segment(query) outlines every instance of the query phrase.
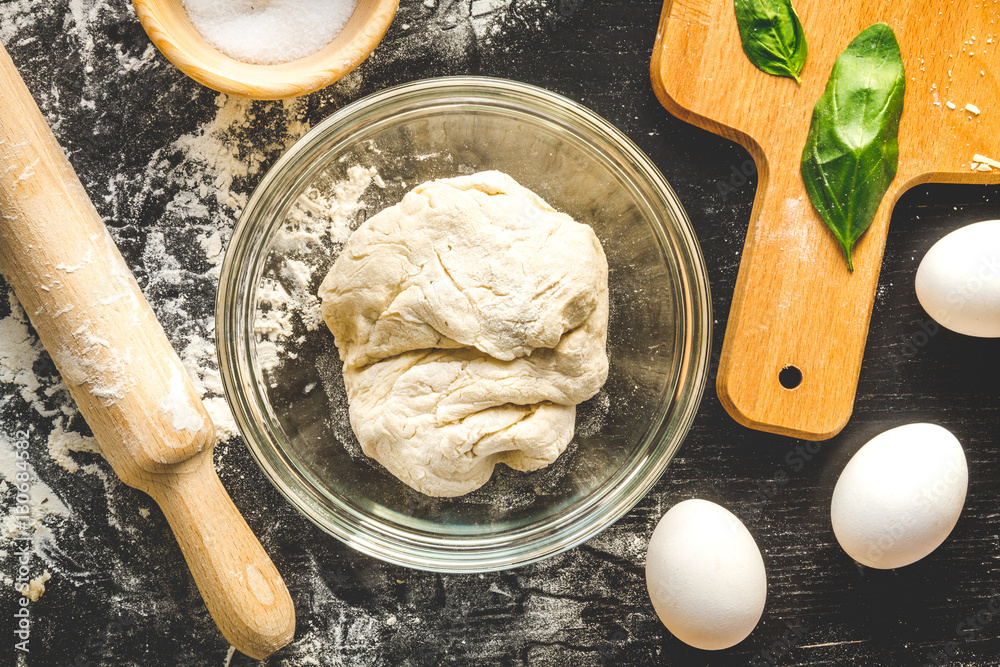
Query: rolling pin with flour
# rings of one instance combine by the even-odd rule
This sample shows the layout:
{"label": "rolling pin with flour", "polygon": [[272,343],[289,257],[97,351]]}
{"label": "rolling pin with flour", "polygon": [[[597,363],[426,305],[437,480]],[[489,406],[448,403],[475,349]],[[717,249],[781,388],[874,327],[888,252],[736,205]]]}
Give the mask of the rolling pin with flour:
{"label": "rolling pin with flour", "polygon": [[277,570],[230,499],[213,468],[214,428],[178,357],[6,51],[0,45],[0,270],[13,288],[98,441],[106,459],[123,482],[149,494],[160,506],[176,537],[210,613],[227,640],[241,652],[260,659],[291,641],[295,620],[290,596]]}

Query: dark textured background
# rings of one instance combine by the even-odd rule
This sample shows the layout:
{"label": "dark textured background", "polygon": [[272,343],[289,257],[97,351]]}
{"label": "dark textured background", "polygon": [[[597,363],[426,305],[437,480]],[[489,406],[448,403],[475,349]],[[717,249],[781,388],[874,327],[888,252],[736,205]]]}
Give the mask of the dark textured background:
{"label": "dark textured background", "polygon": [[[220,476],[285,577],[299,614],[296,642],[268,659],[267,665],[734,665],[738,664],[849,665],[999,664],[1000,620],[961,634],[957,625],[984,609],[1000,587],[1000,511],[995,487],[999,480],[998,342],[964,338],[946,331],[922,335],[927,317],[913,296],[913,272],[928,246],[953,228],[998,215],[997,188],[931,186],[906,194],[894,213],[853,420],[806,462],[794,453],[802,442],[743,429],[726,416],[714,393],[714,368],[698,417],[679,455],[648,497],[613,527],[583,546],[534,566],[488,575],[448,576],[405,570],[361,556],[307,522],[269,485],[238,440],[218,449]],[[657,103],[649,85],[648,64],[660,10],[656,1],[565,0],[483,3],[405,0],[392,27],[373,57],[346,80],[293,106],[256,102],[251,122],[228,140],[266,167],[276,158],[290,133],[288,117],[313,125],[343,104],[393,84],[434,75],[474,73],[522,80],[559,92],[596,110],[620,128],[651,156],[681,197],[701,241],[712,285],[715,317],[714,350],[721,342],[756,180],[723,188],[749,157],[740,147],[674,119]],[[182,345],[186,321],[164,305],[182,300],[192,320],[210,314],[215,288],[201,257],[177,280],[162,280],[150,245],[154,229],[173,257],[185,258],[194,236],[170,204],[178,196],[179,178],[161,179],[161,172],[188,168],[171,144],[214,118],[218,95],[186,78],[153,51],[125,0],[0,0],[0,35],[176,344]],[[75,511],[73,520],[52,526],[60,547],[43,564],[55,573],[44,597],[34,605],[30,656],[15,659],[9,629],[0,634],[0,664],[188,666],[223,665],[228,647],[208,616],[161,514],[148,499],[112,480],[66,472],[49,460],[44,450],[51,419],[41,418],[7,385],[0,386],[0,428],[27,430],[36,472]],[[970,462],[968,503],[955,531],[942,547],[918,564],[889,573],[860,569],[838,548],[830,528],[829,501],[838,473],[861,444],[888,427],[919,420],[939,422],[960,437]],[[768,571],[769,595],[763,620],[750,638],[732,650],[712,654],[691,649],[673,638],[655,617],[644,588],[644,546],[659,516],[674,503],[693,496],[722,503],[742,519],[761,545]],[[230,229],[235,215],[210,196],[200,197],[215,228]],[[257,170],[232,182],[232,192],[248,194],[263,173]],[[2,594],[2,629],[11,627],[14,592]],[[9,547],[0,563],[8,574],[15,566]],[[153,509],[149,519],[138,518],[141,506]],[[233,666],[253,662],[236,654]],[[76,459],[106,465],[92,455]]]}

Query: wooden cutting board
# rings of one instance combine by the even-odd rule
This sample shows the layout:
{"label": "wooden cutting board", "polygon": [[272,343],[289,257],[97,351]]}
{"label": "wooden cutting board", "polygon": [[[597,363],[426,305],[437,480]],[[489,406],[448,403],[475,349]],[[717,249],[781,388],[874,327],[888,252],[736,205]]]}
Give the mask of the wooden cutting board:
{"label": "wooden cutting board", "polygon": [[[1000,170],[974,172],[969,165],[977,153],[1000,161],[1000,0],[981,0],[946,3],[928,0],[866,1],[793,0],[807,37],[809,51],[800,86],[790,79],[771,76],[755,68],[742,52],[732,0],[667,0],[663,8],[651,65],[652,85],[662,104],[676,117],[742,144],[752,155],[760,176],[725,336],[717,381],[718,394],[727,411],[739,422],[752,428],[813,440],[830,438],[847,425],[853,406],[891,211],[897,199],[911,187],[925,182],[1000,183]],[[853,274],[847,270],[843,252],[810,202],[800,175],[800,160],[815,102],[823,92],[836,56],[866,27],[881,20],[891,25],[899,41],[906,72],[905,108],[901,120],[899,170],[871,226],[855,248]],[[981,114],[965,110],[967,103],[977,106]],[[909,281],[892,289],[911,290]]]}

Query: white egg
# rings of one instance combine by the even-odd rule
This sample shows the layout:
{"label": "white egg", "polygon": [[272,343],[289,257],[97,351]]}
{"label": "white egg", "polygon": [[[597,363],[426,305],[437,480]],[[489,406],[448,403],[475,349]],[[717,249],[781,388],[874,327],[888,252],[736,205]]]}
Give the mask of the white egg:
{"label": "white egg", "polygon": [[947,429],[934,424],[914,423],[885,431],[868,442],[853,456],[843,471],[834,490],[831,507],[833,529],[839,543],[854,560],[871,568],[890,569],[911,564],[928,555],[946,539],[956,524],[964,504],[968,485],[968,472],[966,458],[960,443]]}
{"label": "white egg", "polygon": [[921,261],[916,274],[915,289],[919,301],[928,314],[941,325],[958,333],[980,337],[1000,337],[1000,220],[991,220],[968,225],[950,233],[933,245]]}
{"label": "white egg", "polygon": [[742,641],[752,632],[762,615],[766,597],[766,575],[762,556],[752,536],[736,516],[717,504],[703,500],[693,499],[678,503],[663,516],[652,534],[647,551],[646,568],[647,587],[654,608],[667,629],[683,642],[700,649],[717,650],[728,648]]}

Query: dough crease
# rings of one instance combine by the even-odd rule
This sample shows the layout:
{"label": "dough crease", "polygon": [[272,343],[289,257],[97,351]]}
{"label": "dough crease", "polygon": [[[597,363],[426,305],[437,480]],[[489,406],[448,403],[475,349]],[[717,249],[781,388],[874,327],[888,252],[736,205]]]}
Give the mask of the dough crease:
{"label": "dough crease", "polygon": [[607,378],[608,269],[605,254],[592,229],[551,208],[545,201],[501,172],[482,173],[424,183],[405,195],[401,202],[374,215],[353,233],[319,289],[323,316],[334,337],[344,368],[351,423],[364,451],[410,487],[432,496],[461,496],[487,483],[497,462],[527,472],[552,464],[573,438],[576,405],[596,394]]}

